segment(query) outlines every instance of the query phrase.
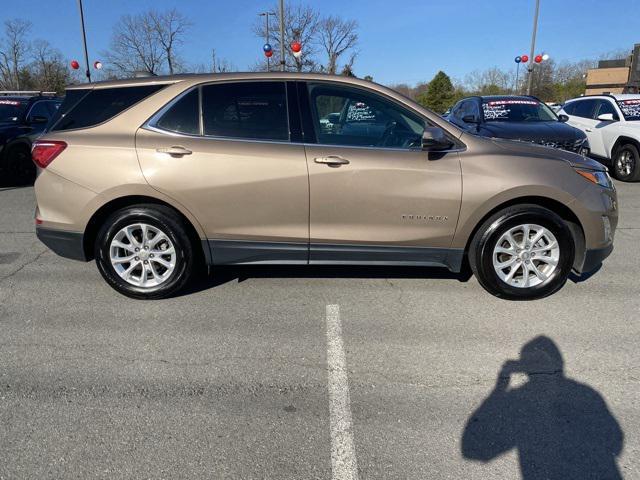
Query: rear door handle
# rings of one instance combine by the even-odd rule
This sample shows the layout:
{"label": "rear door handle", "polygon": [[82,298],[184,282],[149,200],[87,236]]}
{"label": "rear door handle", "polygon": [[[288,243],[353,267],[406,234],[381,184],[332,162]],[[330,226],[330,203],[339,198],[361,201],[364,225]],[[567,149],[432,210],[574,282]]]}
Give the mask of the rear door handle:
{"label": "rear door handle", "polygon": [[164,153],[169,154],[169,155],[178,157],[192,154],[192,151],[185,148],[181,146],[171,146],[173,147],[163,148],[157,148],[156,151],[160,153]]}
{"label": "rear door handle", "polygon": [[327,156],[325,157],[316,157],[314,160],[315,163],[324,164],[335,167],[339,167],[339,166],[351,163],[346,159],[339,156]]}

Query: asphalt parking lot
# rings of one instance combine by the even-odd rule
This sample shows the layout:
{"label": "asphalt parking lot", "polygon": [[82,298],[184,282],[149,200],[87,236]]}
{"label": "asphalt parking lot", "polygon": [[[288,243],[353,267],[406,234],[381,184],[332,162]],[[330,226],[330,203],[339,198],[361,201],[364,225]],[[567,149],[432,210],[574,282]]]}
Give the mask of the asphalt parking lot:
{"label": "asphalt parking lot", "polygon": [[[614,478],[616,467],[625,479],[640,478],[640,391],[639,306],[640,184],[617,184],[621,211],[614,252],[595,276],[571,280],[558,294],[540,301],[517,303],[499,300],[484,292],[476,281],[435,269],[247,268],[220,271],[185,295],[164,301],[142,302],[121,297],[104,283],[93,263],[85,264],[59,258],[39,243],[33,232],[33,188],[0,188],[0,478],[255,478],[304,479],[391,478],[509,479],[514,478]],[[523,361],[514,367],[510,385],[499,373],[506,360],[518,360],[524,346]],[[527,357],[527,344],[549,354],[543,358]]]}

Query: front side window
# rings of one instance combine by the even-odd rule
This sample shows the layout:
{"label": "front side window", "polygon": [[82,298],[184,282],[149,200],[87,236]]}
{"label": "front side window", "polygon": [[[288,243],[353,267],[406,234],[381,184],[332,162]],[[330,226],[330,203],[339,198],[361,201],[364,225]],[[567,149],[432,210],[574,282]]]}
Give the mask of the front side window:
{"label": "front side window", "polygon": [[374,94],[356,89],[339,87],[322,84],[309,84],[310,101],[318,143],[330,145],[378,147],[387,148],[411,148],[420,146],[425,124],[423,120],[416,115],[394,103]]}
{"label": "front side window", "polygon": [[640,98],[638,99],[619,100],[618,104],[624,116],[626,121],[640,121]]}
{"label": "front side window", "polygon": [[488,122],[504,121],[509,122],[538,122],[557,121],[558,119],[551,109],[541,102],[527,98],[514,99],[490,99],[484,100],[482,104],[484,120]]}
{"label": "front side window", "polygon": [[601,100],[598,107],[595,111],[593,118],[596,119],[601,115],[606,114],[612,114],[615,121],[620,119],[612,103],[606,100]]}
{"label": "front side window", "polygon": [[159,128],[173,132],[192,135],[197,135],[200,133],[199,118],[199,101],[198,88],[192,90],[177,100],[162,116],[154,125]]}
{"label": "front side window", "polygon": [[202,87],[203,126],[205,135],[246,139],[285,141],[289,141],[289,133],[285,82],[238,82],[206,85]]}

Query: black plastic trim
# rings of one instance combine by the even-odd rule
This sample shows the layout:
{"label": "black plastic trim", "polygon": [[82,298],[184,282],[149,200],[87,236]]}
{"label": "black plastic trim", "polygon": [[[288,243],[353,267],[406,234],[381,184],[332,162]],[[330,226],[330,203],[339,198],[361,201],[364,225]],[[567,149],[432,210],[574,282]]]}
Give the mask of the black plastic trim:
{"label": "black plastic trim", "polygon": [[83,261],[88,261],[84,250],[82,233],[50,229],[38,226],[36,228],[36,234],[39,240],[55,253],[66,258]]}
{"label": "black plastic trim", "polygon": [[445,267],[454,272],[460,272],[464,256],[464,249],[430,248],[426,247],[331,244],[283,242],[240,241],[232,240],[209,240],[208,244],[211,251],[211,265],[264,264],[315,264],[350,265],[384,265]]}
{"label": "black plastic trim", "polygon": [[609,246],[597,249],[587,249],[585,253],[585,258],[583,263],[582,268],[579,273],[587,273],[591,272],[599,267],[608,256],[612,253],[613,249],[613,244],[610,244]]}

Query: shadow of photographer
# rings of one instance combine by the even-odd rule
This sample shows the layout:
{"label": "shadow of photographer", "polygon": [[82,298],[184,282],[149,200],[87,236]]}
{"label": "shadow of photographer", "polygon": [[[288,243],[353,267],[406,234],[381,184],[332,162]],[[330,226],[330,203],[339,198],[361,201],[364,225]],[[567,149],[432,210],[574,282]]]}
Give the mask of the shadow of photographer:
{"label": "shadow of photographer", "polygon": [[[592,388],[565,376],[562,355],[555,343],[548,337],[538,336],[522,347],[519,361],[505,361],[492,392],[469,418],[462,437],[461,450],[465,458],[487,462],[514,448],[518,451],[521,472],[523,480],[544,479],[553,480],[622,479],[616,460],[622,450],[625,435],[600,394]],[[512,389],[509,385],[513,374],[525,374],[528,380],[522,385]]]}

